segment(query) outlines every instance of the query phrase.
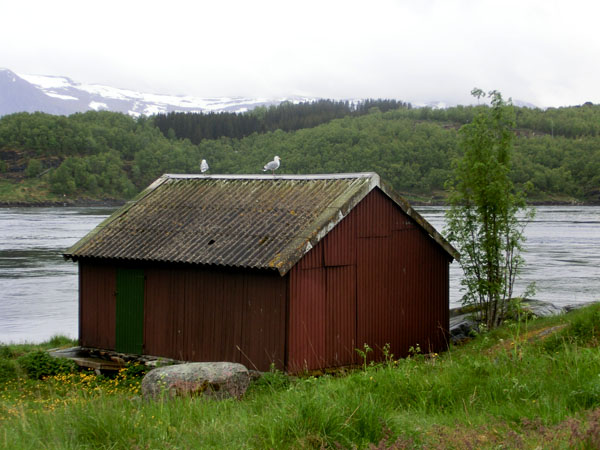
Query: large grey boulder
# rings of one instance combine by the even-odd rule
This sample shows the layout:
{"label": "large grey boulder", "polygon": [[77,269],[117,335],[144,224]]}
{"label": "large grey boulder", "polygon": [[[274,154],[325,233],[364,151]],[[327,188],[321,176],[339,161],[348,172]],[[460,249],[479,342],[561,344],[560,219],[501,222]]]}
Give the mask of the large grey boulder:
{"label": "large grey boulder", "polygon": [[142,397],[157,399],[165,397],[170,398],[177,396],[196,396],[200,395],[216,399],[234,398],[238,399],[245,393],[250,381],[250,376],[246,367],[239,363],[221,362],[199,362],[174,365],[154,369],[147,373],[142,381]]}

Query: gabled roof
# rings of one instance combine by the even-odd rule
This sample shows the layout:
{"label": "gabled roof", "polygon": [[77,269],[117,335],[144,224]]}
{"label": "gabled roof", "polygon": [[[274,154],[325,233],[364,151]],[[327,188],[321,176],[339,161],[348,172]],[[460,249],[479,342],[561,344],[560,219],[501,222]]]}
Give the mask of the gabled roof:
{"label": "gabled roof", "polygon": [[402,198],[384,184],[376,173],[355,173],[322,175],[163,175],[134,199],[119,209],[63,254],[74,260],[89,257],[144,261],[172,262],[215,265],[236,267],[277,269],[282,276],[292,267],[361,201],[372,189],[379,188],[407,214],[417,222],[453,259],[458,257],[456,250]]}

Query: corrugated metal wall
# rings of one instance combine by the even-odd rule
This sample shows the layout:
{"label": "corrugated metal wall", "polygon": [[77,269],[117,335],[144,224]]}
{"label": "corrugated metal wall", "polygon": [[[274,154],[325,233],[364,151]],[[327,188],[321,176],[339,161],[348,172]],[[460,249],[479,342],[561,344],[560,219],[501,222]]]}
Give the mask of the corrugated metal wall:
{"label": "corrugated metal wall", "polygon": [[[284,369],[285,359],[285,339],[287,279],[276,272],[242,271],[220,271],[172,265],[144,266],[145,283],[143,345],[142,353],[189,361],[227,361],[240,362],[251,368],[267,371],[273,362],[278,369]],[[80,261],[80,343],[85,346],[115,350],[116,273],[118,269],[111,265]]]}
{"label": "corrugated metal wall", "polygon": [[403,298],[410,298],[411,302],[403,303],[403,313],[406,317],[407,327],[402,335],[400,350],[397,356],[407,356],[406,349],[419,344],[423,352],[438,351],[445,348],[447,343],[445,334],[449,325],[449,261],[447,255],[429,239],[423,239],[426,235],[418,228],[393,231],[392,238],[394,248],[404,248],[405,252],[396,252],[392,257],[392,266],[397,268],[393,281],[395,285],[393,289]]}
{"label": "corrugated metal wall", "polygon": [[[307,369],[325,367],[327,363],[325,358],[326,308],[326,281],[324,268],[303,268],[298,264],[292,268],[288,274],[290,282],[288,345],[288,360],[287,369],[291,372],[297,372]],[[319,252],[321,246],[319,243],[311,252],[315,251]]]}
{"label": "corrugated metal wall", "polygon": [[115,308],[116,274],[115,268],[109,265],[79,261],[79,342],[81,346],[94,347],[115,350]]}
{"label": "corrugated metal wall", "polygon": [[145,353],[190,361],[234,361],[259,370],[268,370],[272,362],[280,369],[284,369],[285,349],[286,293],[287,287],[285,278],[280,277],[278,273],[252,272],[225,272],[192,268],[181,268],[177,269],[152,267],[146,270]]}
{"label": "corrugated metal wall", "polygon": [[383,346],[389,342],[393,355],[406,356],[410,347],[419,344],[423,351],[438,351],[445,348],[444,330],[448,329],[448,277],[449,257],[435,242],[383,193],[375,189],[340,223],[290,271],[289,327],[288,368],[291,372],[358,363],[356,348],[362,348],[365,342],[374,350],[369,359],[381,359]]}
{"label": "corrugated metal wall", "polygon": [[331,267],[325,267],[327,287],[326,304],[325,347],[326,351],[325,355],[327,366],[335,367],[355,364],[357,356],[355,351],[357,347],[356,332],[357,311],[355,282],[356,278],[356,269],[354,265]]}

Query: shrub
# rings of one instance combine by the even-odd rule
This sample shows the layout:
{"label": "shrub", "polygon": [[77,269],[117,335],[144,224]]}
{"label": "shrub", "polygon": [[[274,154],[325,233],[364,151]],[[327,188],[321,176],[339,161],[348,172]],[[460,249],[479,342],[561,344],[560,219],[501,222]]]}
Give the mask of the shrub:
{"label": "shrub", "polygon": [[263,388],[268,388],[274,390],[280,390],[287,389],[290,384],[290,379],[285,373],[278,370],[273,366],[272,366],[270,371],[262,374],[253,384],[253,386],[260,389]]}
{"label": "shrub", "polygon": [[555,334],[544,341],[544,347],[547,351],[552,352],[556,351],[561,347],[564,342],[575,343],[585,346],[598,346],[600,341],[600,305],[594,305],[590,307],[582,309],[574,313],[573,317],[570,321],[569,326],[560,332]]}
{"label": "shrub", "polygon": [[54,348],[66,346],[71,345],[75,345],[75,340],[74,342],[71,338],[61,335],[53,335],[47,343],[49,346]]}
{"label": "shrub", "polygon": [[42,172],[43,168],[41,161],[40,161],[36,159],[30,159],[27,167],[25,171],[25,173],[28,178],[32,178],[36,177]]}
{"label": "shrub", "polygon": [[2,358],[7,359],[14,358],[15,354],[12,348],[6,345],[0,345],[0,359]]}
{"label": "shrub", "polygon": [[19,365],[27,374],[31,378],[37,379],[62,373],[72,372],[75,368],[75,364],[73,361],[65,359],[52,357],[47,352],[39,350],[24,355],[18,358],[17,361]]}
{"label": "shrub", "polygon": [[572,321],[569,334],[579,342],[582,343],[591,343],[597,345],[600,337],[600,308],[597,306],[593,306],[588,314],[578,316]]}
{"label": "shrub", "polygon": [[133,363],[128,363],[125,368],[123,373],[128,379],[135,378],[143,378],[147,372],[148,372],[153,368],[143,365],[145,364]]}
{"label": "shrub", "polygon": [[14,361],[6,359],[0,359],[0,382],[4,382],[14,378],[16,378],[16,369]]}
{"label": "shrub", "polygon": [[596,380],[592,380],[582,385],[578,389],[571,391],[567,398],[567,404],[572,411],[577,411],[581,409],[589,409],[596,407],[600,404],[600,386]]}

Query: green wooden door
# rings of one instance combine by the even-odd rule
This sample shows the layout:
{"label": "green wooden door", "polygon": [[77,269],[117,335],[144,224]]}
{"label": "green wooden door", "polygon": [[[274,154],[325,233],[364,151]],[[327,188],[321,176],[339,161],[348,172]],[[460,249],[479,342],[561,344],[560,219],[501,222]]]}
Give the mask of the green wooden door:
{"label": "green wooden door", "polygon": [[144,293],[144,271],[140,269],[118,269],[116,284],[117,288],[116,303],[116,350],[123,353],[142,354],[143,348]]}

